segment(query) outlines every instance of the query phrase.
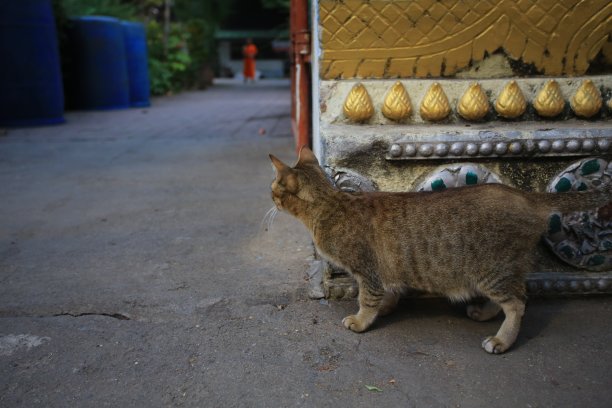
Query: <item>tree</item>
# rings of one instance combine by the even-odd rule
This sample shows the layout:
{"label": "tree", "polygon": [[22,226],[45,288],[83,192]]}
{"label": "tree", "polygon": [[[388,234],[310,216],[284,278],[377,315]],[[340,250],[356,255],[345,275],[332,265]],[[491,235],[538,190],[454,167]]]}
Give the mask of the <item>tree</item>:
{"label": "tree", "polygon": [[261,0],[262,2],[262,6],[267,9],[280,9],[289,10],[290,6],[290,0]]}
{"label": "tree", "polygon": [[115,17],[122,19],[130,20],[135,18],[137,12],[137,8],[134,4],[125,2],[118,0],[62,0],[61,4],[67,16],[72,17],[86,15],[105,15]]}

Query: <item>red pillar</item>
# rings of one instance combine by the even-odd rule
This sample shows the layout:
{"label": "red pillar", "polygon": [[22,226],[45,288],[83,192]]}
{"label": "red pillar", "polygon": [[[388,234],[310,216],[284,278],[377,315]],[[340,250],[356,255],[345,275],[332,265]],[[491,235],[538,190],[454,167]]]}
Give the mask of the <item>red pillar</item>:
{"label": "red pillar", "polygon": [[310,54],[310,32],[308,28],[308,0],[291,0],[290,19],[291,43],[291,82],[292,104],[291,114],[292,120],[292,126],[297,152],[303,146],[310,146],[311,116],[310,112],[311,77]]}

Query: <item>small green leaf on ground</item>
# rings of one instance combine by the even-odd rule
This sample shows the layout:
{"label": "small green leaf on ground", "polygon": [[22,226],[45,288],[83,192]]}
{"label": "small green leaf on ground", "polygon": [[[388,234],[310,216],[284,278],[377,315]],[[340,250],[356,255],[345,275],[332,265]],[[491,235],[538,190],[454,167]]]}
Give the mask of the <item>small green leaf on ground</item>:
{"label": "small green leaf on ground", "polygon": [[365,385],[365,386],[368,390],[369,391],[378,392],[382,392],[384,391],[380,388],[376,386],[370,385]]}

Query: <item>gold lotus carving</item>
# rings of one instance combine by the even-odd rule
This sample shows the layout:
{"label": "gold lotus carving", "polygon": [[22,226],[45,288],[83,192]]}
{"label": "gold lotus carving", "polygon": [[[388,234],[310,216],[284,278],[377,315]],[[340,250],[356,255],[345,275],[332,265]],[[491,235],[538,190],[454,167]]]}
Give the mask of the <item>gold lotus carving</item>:
{"label": "gold lotus carving", "polygon": [[347,117],[356,122],[362,122],[367,120],[374,114],[374,108],[370,97],[365,87],[360,82],[352,88],[347,97],[343,106],[344,113]]}
{"label": "gold lotus carving", "polygon": [[545,117],[554,117],[560,114],[563,110],[565,103],[559,84],[554,80],[549,80],[539,92],[533,102],[533,105],[539,115]]}
{"label": "gold lotus carving", "polygon": [[448,99],[444,91],[439,83],[433,83],[428,90],[420,106],[420,115],[423,119],[431,121],[438,121],[446,118],[451,111]]}
{"label": "gold lotus carving", "polygon": [[516,118],[522,115],[526,111],[527,104],[524,96],[516,81],[512,80],[505,86],[495,103],[495,109],[500,116],[507,118]]}
{"label": "gold lotus carving", "polygon": [[389,119],[397,121],[400,121],[410,116],[412,109],[409,96],[404,86],[398,80],[391,88],[385,98],[382,109],[382,114]]}
{"label": "gold lotus carving", "polygon": [[570,104],[573,111],[579,116],[587,118],[594,116],[601,109],[603,101],[600,93],[591,80],[584,80],[583,82],[571,99]]}
{"label": "gold lotus carving", "polygon": [[457,111],[464,119],[471,120],[479,120],[485,117],[489,110],[489,102],[487,97],[479,83],[472,83],[460,99],[457,107]]}

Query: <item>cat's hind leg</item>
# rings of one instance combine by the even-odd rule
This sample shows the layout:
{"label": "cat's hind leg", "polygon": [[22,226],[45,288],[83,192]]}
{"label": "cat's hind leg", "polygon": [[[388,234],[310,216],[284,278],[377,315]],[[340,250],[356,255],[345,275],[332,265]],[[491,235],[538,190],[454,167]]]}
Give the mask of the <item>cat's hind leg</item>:
{"label": "cat's hind leg", "polygon": [[398,303],[400,298],[400,294],[392,291],[385,291],[378,313],[378,316],[384,316],[388,315],[394,311]]}
{"label": "cat's hind leg", "polygon": [[385,291],[373,282],[363,277],[355,275],[359,289],[358,301],[359,305],[359,312],[355,315],[350,315],[344,318],[342,322],[345,328],[349,329],[355,332],[362,332],[369,328],[378,315],[382,305]]}
{"label": "cat's hind leg", "polygon": [[517,338],[525,308],[525,301],[518,298],[514,297],[499,302],[500,305],[505,314],[505,318],[500,328],[495,336],[490,336],[484,339],[482,346],[488,353],[495,354],[499,354],[504,352],[511,347]]}
{"label": "cat's hind leg", "polygon": [[471,304],[467,306],[467,316],[476,321],[486,321],[491,319],[498,315],[502,308],[497,304],[488,299],[484,304]]}

